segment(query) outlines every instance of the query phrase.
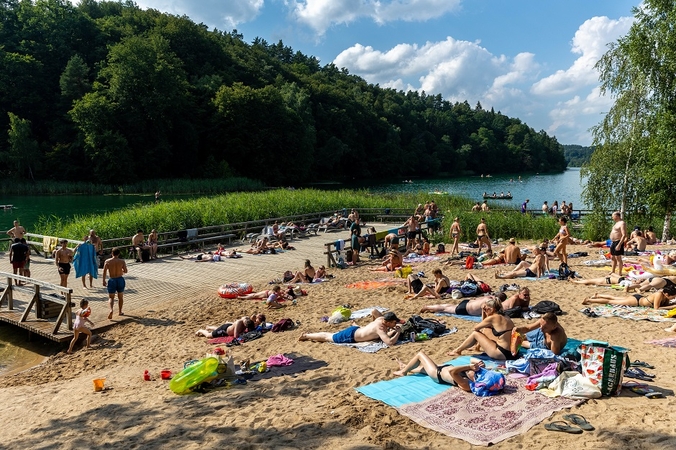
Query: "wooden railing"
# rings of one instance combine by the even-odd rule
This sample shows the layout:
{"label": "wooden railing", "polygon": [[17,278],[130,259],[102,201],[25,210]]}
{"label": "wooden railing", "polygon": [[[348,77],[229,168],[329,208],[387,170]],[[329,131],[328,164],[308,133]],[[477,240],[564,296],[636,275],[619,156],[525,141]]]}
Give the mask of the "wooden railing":
{"label": "wooden railing", "polygon": [[[54,325],[52,334],[57,334],[65,317],[68,329],[72,331],[72,315],[71,300],[73,289],[41,281],[36,279],[4,272],[0,272],[0,278],[6,278],[6,285],[0,296],[0,307],[1,309],[6,301],[8,310],[14,310],[14,293],[16,290],[33,296],[24,310],[19,322],[26,322],[30,313],[34,306],[37,319],[43,319],[43,302],[47,301],[62,305],[62,307]],[[58,294],[44,294],[40,288],[44,288],[55,292]],[[32,283],[31,287],[15,285],[16,281],[24,283]]]}

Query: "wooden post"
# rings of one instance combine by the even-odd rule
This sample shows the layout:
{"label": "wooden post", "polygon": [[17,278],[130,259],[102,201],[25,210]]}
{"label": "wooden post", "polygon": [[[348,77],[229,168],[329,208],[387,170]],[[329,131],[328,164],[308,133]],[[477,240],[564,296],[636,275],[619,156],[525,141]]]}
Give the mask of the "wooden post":
{"label": "wooden post", "polygon": [[12,289],[13,287],[11,278],[8,278],[7,281],[8,282],[7,286],[0,297],[0,308],[2,305],[6,298],[8,301],[8,305],[9,309],[12,309],[11,304],[13,307],[12,294]]}
{"label": "wooden post", "polygon": [[34,284],[35,292],[32,298],[29,303],[26,307],[20,319],[20,322],[24,322],[27,320],[28,316],[31,311],[34,304],[36,304],[36,316],[39,320],[41,318],[41,314],[42,308],[40,296],[40,285]]}

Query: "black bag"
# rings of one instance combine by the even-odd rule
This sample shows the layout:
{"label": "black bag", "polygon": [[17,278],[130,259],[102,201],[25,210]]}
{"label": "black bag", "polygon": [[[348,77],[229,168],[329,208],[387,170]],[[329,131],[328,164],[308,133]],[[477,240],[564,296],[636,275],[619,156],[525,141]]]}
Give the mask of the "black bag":
{"label": "black bag", "polygon": [[558,275],[557,279],[560,280],[566,280],[571,277],[575,278],[575,272],[571,271],[568,265],[564,262],[562,262],[559,267],[558,271]]}
{"label": "black bag", "polygon": [[264,334],[260,331],[254,330],[241,334],[238,339],[242,342],[246,342],[260,338]]}
{"label": "black bag", "polygon": [[503,315],[507,317],[514,318],[522,318],[522,314],[523,310],[519,305],[515,307],[503,310]]}
{"label": "black bag", "polygon": [[546,300],[542,300],[535,305],[531,307],[531,311],[540,314],[545,314],[549,312],[554,312],[557,316],[563,314],[563,312],[558,304],[552,301]]}
{"label": "black bag", "polygon": [[436,253],[445,253],[445,245],[443,243],[439,243],[437,246],[437,250]]}
{"label": "black bag", "polygon": [[415,315],[410,317],[406,323],[402,327],[402,331],[400,335],[400,340],[408,340],[411,332],[419,333],[425,330],[432,330],[433,332],[430,337],[435,337],[444,334],[447,330],[446,325],[435,319],[426,319],[417,315]]}
{"label": "black bag", "polygon": [[270,330],[273,332],[280,332],[293,329],[295,325],[292,319],[288,318],[284,319],[282,319],[273,325],[272,329]]}

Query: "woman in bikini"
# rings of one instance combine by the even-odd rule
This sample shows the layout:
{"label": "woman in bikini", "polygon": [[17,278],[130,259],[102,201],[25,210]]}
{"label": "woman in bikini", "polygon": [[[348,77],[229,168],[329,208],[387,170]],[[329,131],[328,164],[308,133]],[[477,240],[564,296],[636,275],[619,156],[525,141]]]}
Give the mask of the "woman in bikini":
{"label": "woman in bikini", "polygon": [[404,376],[410,373],[416,374],[420,373],[428,375],[431,379],[440,384],[445,385],[456,386],[470,393],[470,381],[474,381],[475,371],[485,366],[483,362],[473,358],[468,365],[455,367],[451,365],[444,365],[440,366],[427,355],[424,352],[420,351],[406,364],[397,358],[400,370],[392,373],[397,376]]}
{"label": "woman in bikini", "polygon": [[511,319],[502,315],[503,310],[501,302],[493,297],[487,300],[482,308],[482,322],[476,325],[473,331],[463,343],[451,352],[448,353],[449,356],[461,356],[463,351],[475,346],[479,346],[486,354],[492,358],[500,360],[514,360],[518,357],[512,354],[510,349],[511,343],[511,333],[514,328],[514,324]]}
{"label": "woman in bikini", "polygon": [[295,275],[293,279],[288,282],[291,283],[312,283],[315,278],[316,272],[311,263],[309,259],[305,261],[304,269],[302,272],[298,271]]}
{"label": "woman in bikini", "polygon": [[555,248],[553,253],[555,257],[558,257],[560,261],[567,264],[567,255],[566,248],[570,234],[567,225],[567,218],[563,216],[559,218],[560,229],[557,234],[552,240],[556,240],[557,244]]}
{"label": "woman in bikini", "polygon": [[657,290],[662,289],[668,286],[676,286],[676,276],[664,277],[655,276],[647,279],[630,284],[625,285],[625,292],[631,292],[636,289],[641,293],[653,289]]}
{"label": "woman in bikini", "polygon": [[281,291],[281,287],[279,285],[275,285],[272,289],[268,290],[264,290],[257,292],[240,296],[236,297],[239,299],[245,300],[256,299],[266,299],[276,290],[274,289],[280,288],[277,290]]}
{"label": "woman in bikini", "polygon": [[569,282],[577,284],[603,286],[608,285],[619,284],[627,278],[614,273],[605,277],[601,277],[588,279],[580,279],[578,280],[570,278],[568,280]]}
{"label": "woman in bikini", "polygon": [[459,222],[459,218],[455,217],[453,222],[451,226],[450,233],[451,237],[453,240],[453,245],[451,251],[451,257],[455,255],[455,254],[459,252],[459,237],[461,234],[461,228]]}
{"label": "woman in bikini", "polygon": [[634,294],[629,297],[619,297],[606,294],[594,294],[592,297],[584,299],[582,305],[595,304],[602,304],[619,305],[637,307],[645,307],[657,309],[672,309],[676,306],[670,303],[676,298],[676,286],[665,286],[664,288],[646,296],[639,294]]}

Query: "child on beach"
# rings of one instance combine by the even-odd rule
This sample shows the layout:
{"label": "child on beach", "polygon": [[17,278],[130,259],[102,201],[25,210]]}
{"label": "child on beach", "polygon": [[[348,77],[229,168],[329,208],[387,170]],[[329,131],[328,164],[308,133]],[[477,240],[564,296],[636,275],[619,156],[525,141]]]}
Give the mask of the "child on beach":
{"label": "child on beach", "polygon": [[87,335],[86,342],[86,348],[90,348],[90,342],[92,334],[86,324],[87,322],[94,327],[94,323],[88,318],[91,314],[91,310],[86,299],[82,299],[80,302],[80,309],[76,313],[76,318],[73,324],[73,331],[74,335],[67,352],[68,354],[72,354],[73,348],[79,337],[80,333],[83,333]]}

